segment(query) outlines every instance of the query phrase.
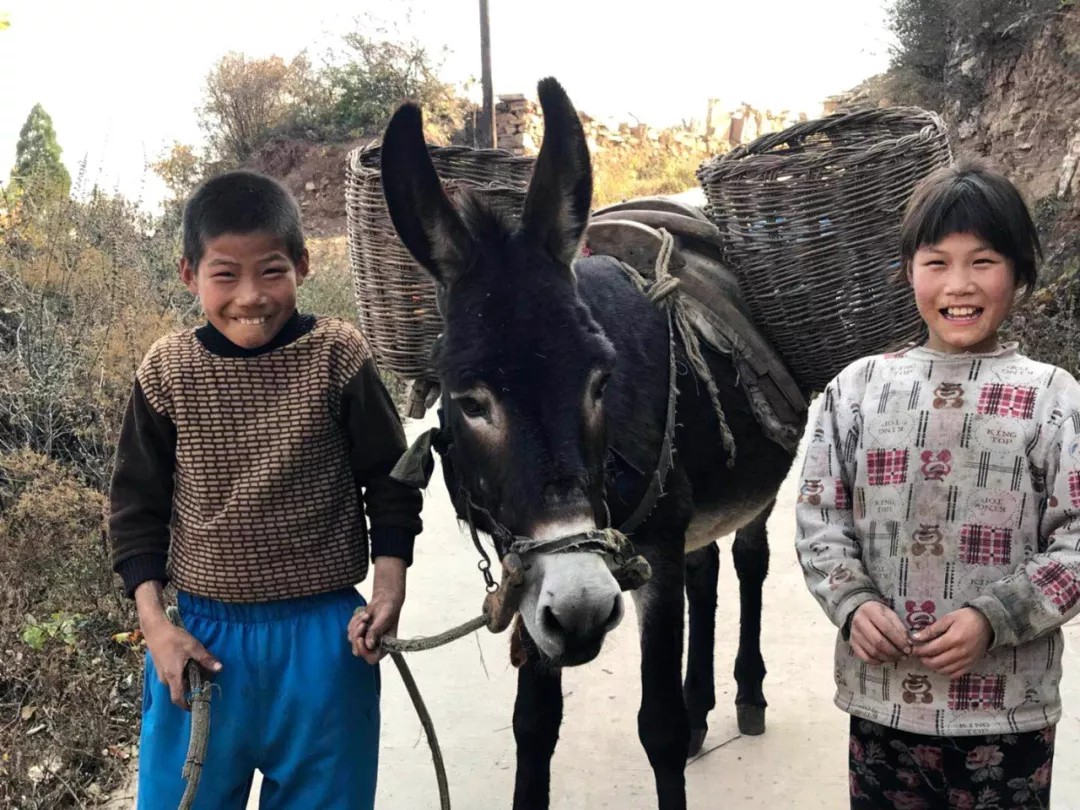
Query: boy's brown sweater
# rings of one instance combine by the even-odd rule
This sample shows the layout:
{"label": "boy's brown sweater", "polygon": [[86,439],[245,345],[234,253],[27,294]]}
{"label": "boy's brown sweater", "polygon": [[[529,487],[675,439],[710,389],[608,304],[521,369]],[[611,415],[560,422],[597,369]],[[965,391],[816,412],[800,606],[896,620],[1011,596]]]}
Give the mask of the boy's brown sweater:
{"label": "boy's brown sweater", "polygon": [[354,585],[365,578],[368,565],[368,536],[364,513],[371,522],[371,557],[396,556],[411,564],[413,541],[421,529],[421,493],[388,477],[406,446],[402,426],[361,333],[345,320],[294,315],[272,342],[254,351],[238,348],[211,326],[167,336],[155,342],[140,367],[122,427],[111,490],[110,530],[114,565],[130,595],[145,580],[171,581],[181,590],[228,602],[259,602],[306,596]]}

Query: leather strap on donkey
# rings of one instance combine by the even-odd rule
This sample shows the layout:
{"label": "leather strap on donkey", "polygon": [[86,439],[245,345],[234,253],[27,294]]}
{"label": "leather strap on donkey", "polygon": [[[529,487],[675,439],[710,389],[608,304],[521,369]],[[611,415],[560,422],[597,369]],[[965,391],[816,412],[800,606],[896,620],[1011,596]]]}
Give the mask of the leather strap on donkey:
{"label": "leather strap on donkey", "polygon": [[[666,435],[657,469],[646,495],[631,519],[618,528],[605,528],[542,540],[516,535],[498,522],[491,513],[474,503],[469,493],[463,487],[455,500],[462,510],[474,544],[481,557],[479,565],[489,594],[495,591],[496,586],[490,572],[491,559],[480,540],[477,527],[476,514],[481,514],[498,550],[502,552],[504,568],[508,559],[518,559],[524,554],[585,552],[611,556],[615,565],[613,573],[622,590],[636,590],[651,579],[651,570],[644,558],[634,552],[628,536],[651,510],[660,494],[671,462],[671,436],[674,431],[675,406],[673,394],[669,399],[668,429]],[[451,445],[447,431],[443,427],[430,429],[419,436],[401,457],[389,477],[410,486],[426,490],[434,470],[434,451],[447,458]],[[671,382],[674,387],[674,353],[671,357]],[[505,624],[497,628],[489,627],[496,633],[506,628]]]}

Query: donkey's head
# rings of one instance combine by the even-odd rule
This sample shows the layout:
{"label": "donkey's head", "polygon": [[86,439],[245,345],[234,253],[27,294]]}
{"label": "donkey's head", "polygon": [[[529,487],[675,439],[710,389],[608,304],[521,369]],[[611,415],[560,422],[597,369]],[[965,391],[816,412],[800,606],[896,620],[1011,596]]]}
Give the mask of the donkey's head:
{"label": "donkey's head", "polygon": [[[603,394],[615,360],[614,350],[579,296],[570,264],[578,254],[590,207],[592,183],[589,154],[579,118],[561,86],[551,78],[538,85],[545,122],[545,135],[519,225],[513,229],[469,195],[460,196],[456,209],[445,195],[424,143],[420,110],[410,104],[399,108],[387,129],[382,148],[382,179],[389,211],[398,234],[413,256],[439,282],[444,331],[436,356],[451,442],[448,485],[461,516],[470,500],[478,527],[491,532],[499,525],[515,535],[546,541],[599,527],[604,519],[603,473],[606,448]],[[623,610],[620,591],[606,558],[594,553],[528,554],[526,588],[520,611],[527,629],[543,654],[563,666],[585,663],[599,653],[605,634],[619,623]]]}

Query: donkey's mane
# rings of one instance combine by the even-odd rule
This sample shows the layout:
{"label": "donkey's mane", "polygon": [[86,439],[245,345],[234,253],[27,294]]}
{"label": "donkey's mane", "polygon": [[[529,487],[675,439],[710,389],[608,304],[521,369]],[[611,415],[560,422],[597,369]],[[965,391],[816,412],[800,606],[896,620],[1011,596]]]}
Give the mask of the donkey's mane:
{"label": "donkey's mane", "polygon": [[517,229],[506,213],[492,206],[489,201],[471,189],[459,189],[452,195],[451,200],[465,227],[480,245],[500,245],[508,242]]}

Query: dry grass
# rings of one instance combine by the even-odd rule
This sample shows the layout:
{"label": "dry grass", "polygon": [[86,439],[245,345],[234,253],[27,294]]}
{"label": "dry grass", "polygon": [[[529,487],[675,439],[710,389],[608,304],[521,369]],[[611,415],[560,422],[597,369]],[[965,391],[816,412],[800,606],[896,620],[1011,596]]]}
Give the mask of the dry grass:
{"label": "dry grass", "polygon": [[[311,257],[311,272],[306,282],[301,286],[299,294],[299,307],[301,311],[319,315],[336,316],[357,323],[356,301],[348,254],[348,242],[346,236],[318,239],[308,239],[308,245]],[[404,412],[408,391],[407,382],[385,368],[380,370],[380,375],[399,411]]]}
{"label": "dry grass", "polygon": [[192,300],[175,279],[175,219],[150,219],[125,201],[92,192],[81,201],[19,198],[9,191],[0,203],[0,394],[0,807],[54,808],[90,806],[127,778],[127,763],[137,738],[141,688],[141,651],[112,638],[134,628],[135,614],[111,572],[104,532],[105,495],[118,431],[134,371],[151,342],[159,335],[193,321]]}
{"label": "dry grass", "polygon": [[1080,380],[1080,275],[1074,271],[1037,290],[1030,298],[1015,308],[1004,331],[1008,338],[1019,341],[1021,351],[1029,357],[1061,367]]}
{"label": "dry grass", "polygon": [[300,311],[319,315],[336,316],[355,322],[357,316],[355,295],[349,265],[347,237],[312,238],[307,241],[311,260],[309,277],[299,290],[298,303]]}
{"label": "dry grass", "polygon": [[103,493],[85,485],[61,464],[26,450],[0,456],[0,609],[0,806],[36,810],[90,805],[127,780],[127,764],[137,740],[141,690],[141,651],[136,644],[121,644],[112,637],[135,627],[133,607],[114,587],[102,535]]}
{"label": "dry grass", "polygon": [[658,148],[641,146],[637,148],[610,149],[593,155],[594,186],[593,191],[593,206],[597,208],[637,197],[678,193],[697,187],[696,171],[704,158],[700,155],[677,155]]}

